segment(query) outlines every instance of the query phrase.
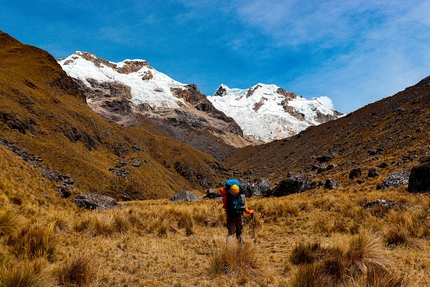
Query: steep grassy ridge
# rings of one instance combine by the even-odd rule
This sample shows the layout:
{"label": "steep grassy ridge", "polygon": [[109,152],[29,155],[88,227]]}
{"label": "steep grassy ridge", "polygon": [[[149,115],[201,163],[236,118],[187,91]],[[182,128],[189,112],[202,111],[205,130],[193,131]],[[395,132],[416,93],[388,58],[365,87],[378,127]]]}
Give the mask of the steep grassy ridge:
{"label": "steep grassy ridge", "polygon": [[[169,196],[182,189],[201,189],[217,184],[221,176],[220,172],[222,168],[218,162],[209,156],[173,139],[151,122],[143,118],[138,119],[141,124],[131,128],[119,126],[104,119],[95,113],[86,105],[84,96],[78,90],[75,83],[67,76],[51,55],[44,51],[21,43],[4,33],[0,33],[0,137],[37,156],[43,160],[42,164],[59,173],[69,174],[80,191],[102,193],[120,199],[126,194],[133,199],[156,198]],[[116,176],[111,169],[122,161],[125,165],[119,168],[126,176]],[[134,162],[140,162],[141,166],[131,167]]]}

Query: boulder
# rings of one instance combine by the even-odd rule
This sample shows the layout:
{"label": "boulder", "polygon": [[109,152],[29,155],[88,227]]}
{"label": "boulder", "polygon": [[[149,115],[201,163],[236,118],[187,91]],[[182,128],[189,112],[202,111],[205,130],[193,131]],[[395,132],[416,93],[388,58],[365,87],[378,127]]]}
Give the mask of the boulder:
{"label": "boulder", "polygon": [[379,175],[379,174],[377,170],[378,169],[374,167],[374,168],[369,169],[368,173],[368,177],[371,178],[380,176]]}
{"label": "boulder", "polygon": [[404,204],[403,204],[388,200],[378,199],[373,201],[372,201],[365,204],[363,206],[364,209],[370,210],[374,208],[379,207],[390,209],[397,208],[403,208],[408,206]]}
{"label": "boulder", "polygon": [[63,185],[62,186],[58,186],[55,188],[57,193],[63,198],[67,198],[71,196],[71,193],[67,187],[68,186]]}
{"label": "boulder", "polygon": [[421,160],[419,160],[421,164],[428,163],[430,163],[430,156],[425,156],[421,158],[419,159]]}
{"label": "boulder", "polygon": [[324,186],[327,189],[335,189],[342,188],[342,186],[333,179],[330,178],[326,180]]}
{"label": "boulder", "polygon": [[405,170],[403,171],[397,171],[390,174],[382,183],[377,185],[377,189],[384,189],[392,187],[398,188],[401,186],[408,186],[409,178],[409,177],[411,173],[410,171]]}
{"label": "boulder", "polygon": [[269,195],[277,196],[278,197],[287,195],[292,194],[299,193],[303,192],[307,190],[314,189],[317,185],[317,183],[313,182],[309,179],[305,177],[301,174],[297,174],[299,175],[292,176],[288,178],[283,180],[277,185],[275,189],[268,194]]}
{"label": "boulder", "polygon": [[208,189],[205,196],[203,197],[205,198],[214,199],[222,197],[220,193],[218,192],[214,192],[212,189]]}
{"label": "boulder", "polygon": [[351,170],[349,175],[349,179],[353,179],[356,178],[361,177],[362,173],[360,168],[356,168],[352,170]]}
{"label": "boulder", "polygon": [[412,168],[409,178],[408,183],[408,191],[414,193],[418,193],[430,191],[430,162],[426,162],[423,164],[419,165]]}
{"label": "boulder", "polygon": [[254,180],[254,182],[250,183],[249,182],[243,183],[242,188],[246,196],[246,197],[259,196],[265,196],[269,194],[272,187],[270,181],[266,178],[262,178]]}
{"label": "boulder", "polygon": [[169,199],[171,201],[201,201],[203,200],[202,197],[191,192],[186,190],[182,190],[176,194]]}
{"label": "boulder", "polygon": [[142,161],[141,160],[137,160],[133,162],[132,167],[140,167],[142,163]]}
{"label": "boulder", "polygon": [[92,210],[98,209],[99,210],[105,210],[117,208],[124,208],[124,206],[120,204],[114,199],[108,196],[106,196],[98,194],[80,194],[75,197],[75,203],[78,207],[87,209]]}
{"label": "boulder", "polygon": [[320,156],[316,158],[317,161],[322,163],[331,161],[333,158],[332,156],[326,155],[322,155],[324,156]]}
{"label": "boulder", "polygon": [[388,164],[385,162],[383,162],[379,164],[376,166],[379,168],[384,168],[388,167]]}

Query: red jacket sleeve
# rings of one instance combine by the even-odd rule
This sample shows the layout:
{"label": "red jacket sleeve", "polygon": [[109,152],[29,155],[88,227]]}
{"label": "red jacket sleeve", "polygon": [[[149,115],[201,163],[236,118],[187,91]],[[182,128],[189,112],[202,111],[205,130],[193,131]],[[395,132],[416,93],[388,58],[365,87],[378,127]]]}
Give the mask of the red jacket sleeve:
{"label": "red jacket sleeve", "polygon": [[227,199],[226,193],[227,195],[227,193],[225,188],[221,188],[220,190],[219,188],[219,191],[222,197],[223,204],[223,208],[226,209]]}

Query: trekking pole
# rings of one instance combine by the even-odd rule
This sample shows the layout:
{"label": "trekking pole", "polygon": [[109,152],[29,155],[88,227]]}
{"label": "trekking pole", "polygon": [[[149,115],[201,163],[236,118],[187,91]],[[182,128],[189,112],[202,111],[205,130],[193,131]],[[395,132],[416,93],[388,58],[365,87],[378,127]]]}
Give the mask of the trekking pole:
{"label": "trekking pole", "polygon": [[257,243],[256,231],[255,228],[256,230],[256,225],[254,215],[254,213],[251,214],[252,225],[252,229],[254,241],[254,243]]}

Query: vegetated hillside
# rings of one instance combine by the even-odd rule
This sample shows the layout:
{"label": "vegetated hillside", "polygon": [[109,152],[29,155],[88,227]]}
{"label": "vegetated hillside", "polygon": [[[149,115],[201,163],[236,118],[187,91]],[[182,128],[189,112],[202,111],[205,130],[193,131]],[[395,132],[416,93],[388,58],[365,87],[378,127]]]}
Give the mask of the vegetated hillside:
{"label": "vegetated hillside", "polygon": [[[389,173],[395,170],[409,169],[416,164],[421,157],[429,155],[430,143],[430,76],[414,86],[409,87],[393,96],[377,101],[339,119],[317,126],[308,128],[296,136],[277,141],[264,145],[252,147],[245,147],[225,161],[225,165],[241,172],[243,176],[250,176],[254,178],[267,177],[273,181],[278,181],[287,177],[288,171],[294,174],[302,173],[318,181],[322,181],[328,178],[333,178],[345,187],[351,184],[366,182],[369,168],[377,168],[380,182]],[[363,177],[353,180],[349,180],[349,172],[354,168],[361,168]],[[331,166],[327,168],[316,159],[321,156],[326,156],[333,158],[328,162]]]}
{"label": "vegetated hillside", "polygon": [[[87,106],[84,95],[79,91],[75,82],[69,78],[50,54],[38,48],[23,44],[5,33],[0,32],[0,142],[25,158],[31,158],[34,165],[46,175],[54,179],[67,178],[67,184],[73,183],[76,192],[91,192],[109,195],[119,199],[134,199],[159,198],[171,195],[182,189],[201,189],[217,184],[220,180],[224,168],[215,159],[183,143],[173,139],[152,122],[142,117],[135,117],[139,124],[133,127],[124,127],[102,118]],[[7,174],[9,169],[2,169],[2,174]]]}

